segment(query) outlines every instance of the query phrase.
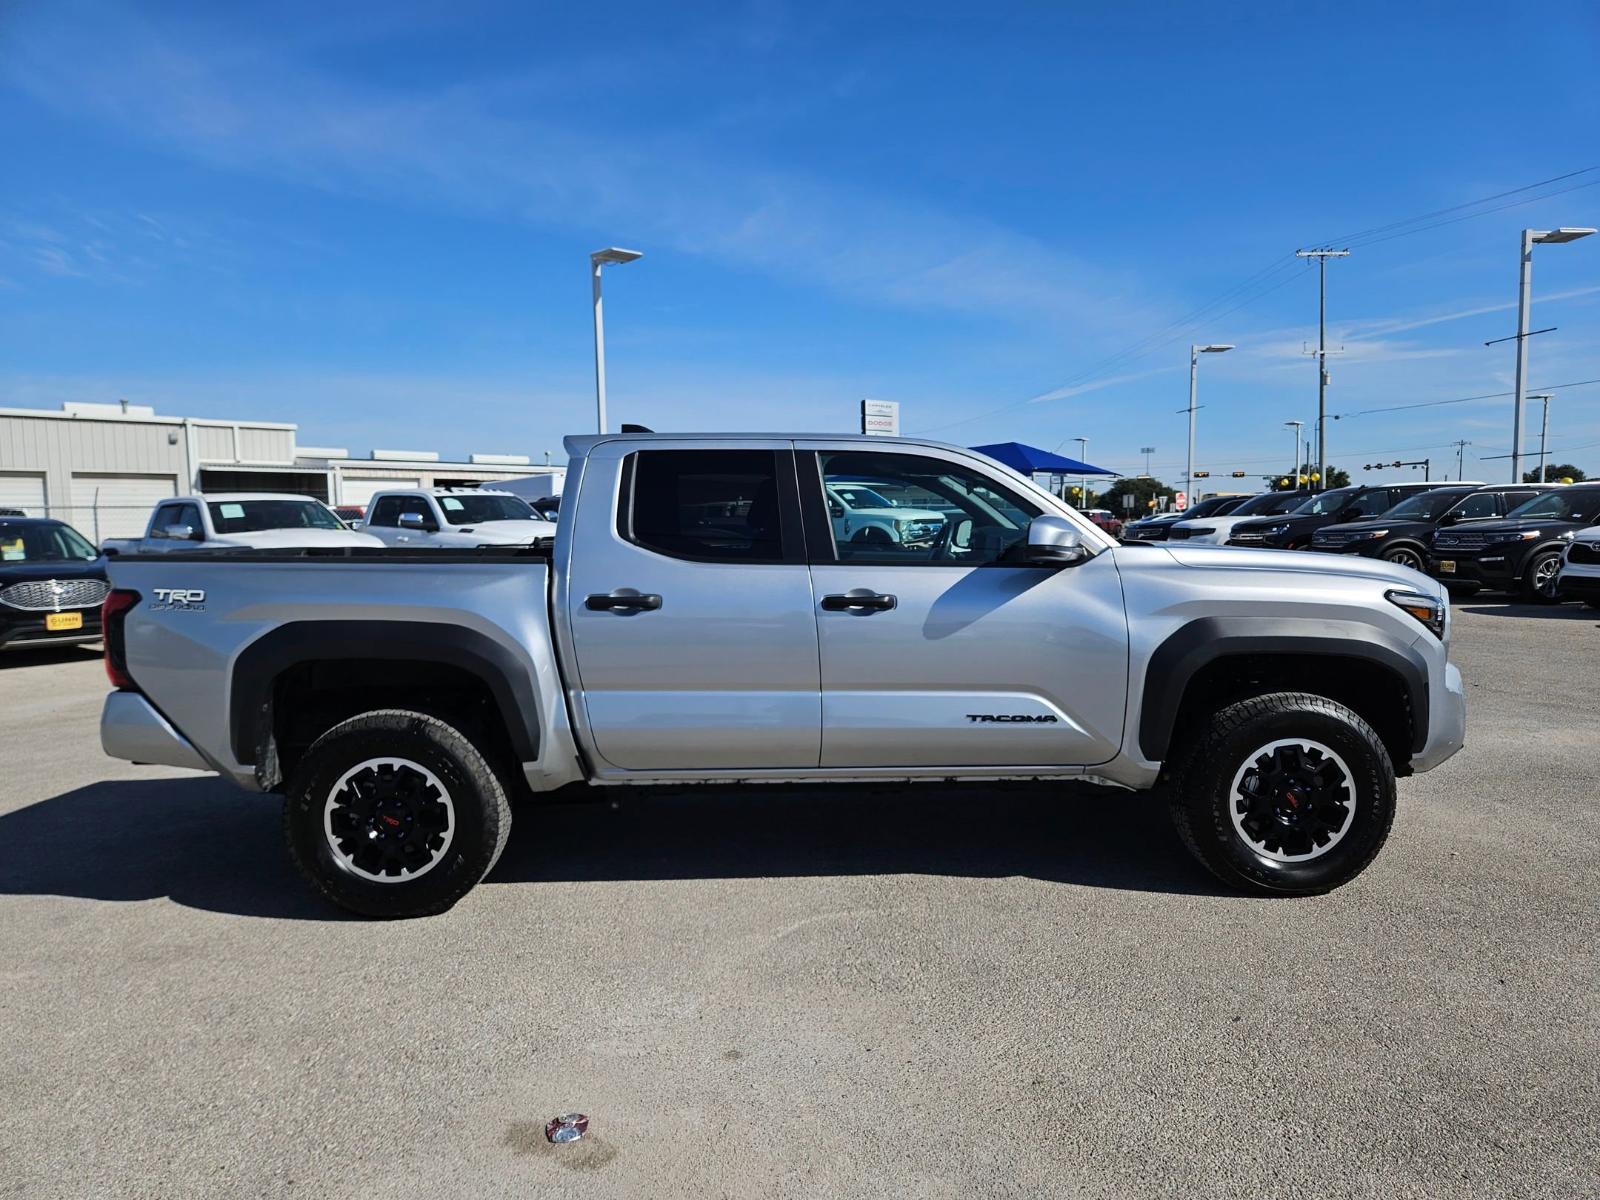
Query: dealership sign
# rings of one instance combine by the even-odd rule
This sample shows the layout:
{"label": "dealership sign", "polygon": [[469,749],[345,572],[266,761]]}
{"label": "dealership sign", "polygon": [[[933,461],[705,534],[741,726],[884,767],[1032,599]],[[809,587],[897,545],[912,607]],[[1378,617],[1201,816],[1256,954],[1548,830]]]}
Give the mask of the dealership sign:
{"label": "dealership sign", "polygon": [[899,402],[864,399],[861,402],[861,432],[868,435],[899,436]]}

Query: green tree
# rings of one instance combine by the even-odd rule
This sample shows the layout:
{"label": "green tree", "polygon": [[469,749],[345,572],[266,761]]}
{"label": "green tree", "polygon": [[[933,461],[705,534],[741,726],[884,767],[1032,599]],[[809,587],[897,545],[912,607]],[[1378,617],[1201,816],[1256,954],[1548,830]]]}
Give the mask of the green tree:
{"label": "green tree", "polygon": [[[1318,482],[1315,464],[1301,468],[1300,483],[1296,482],[1294,470],[1288,470],[1270,480],[1270,490],[1279,491],[1293,490],[1297,487],[1317,486]],[[1347,486],[1351,483],[1348,472],[1340,468],[1329,466],[1326,488],[1337,488]]]}
{"label": "green tree", "polygon": [[[1137,518],[1149,515],[1154,509],[1150,501],[1174,497],[1175,491],[1160,481],[1150,477],[1134,478],[1126,477],[1118,479],[1099,494],[1099,507],[1108,508],[1119,517],[1126,516]],[[1133,495],[1135,505],[1129,510],[1124,509],[1123,495]]]}
{"label": "green tree", "polygon": [[[1546,466],[1545,477],[1547,481],[1557,482],[1568,479],[1574,482],[1583,482],[1588,478],[1585,471],[1571,464],[1561,464]],[[1523,474],[1523,482],[1537,482],[1539,478],[1539,472],[1536,468]]]}

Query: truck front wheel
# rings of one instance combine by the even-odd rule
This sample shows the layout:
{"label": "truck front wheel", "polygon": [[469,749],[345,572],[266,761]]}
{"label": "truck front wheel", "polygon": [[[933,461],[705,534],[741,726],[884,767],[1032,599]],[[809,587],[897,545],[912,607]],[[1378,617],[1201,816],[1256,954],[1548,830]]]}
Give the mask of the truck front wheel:
{"label": "truck front wheel", "polygon": [[336,905],[364,916],[390,918],[432,915],[449,909],[488,873],[504,848],[511,824],[505,788],[484,754],[458,729],[434,717],[408,710],[377,710],[346,720],[318,738],[298,765],[288,786],[283,813],[286,842],[296,866],[318,892]]}
{"label": "truck front wheel", "polygon": [[1171,780],[1173,818],[1180,836],[1199,861],[1225,883],[1253,892],[1281,895],[1325,894],[1354,878],[1369,865],[1387,839],[1395,811],[1395,775],[1388,751],[1375,731],[1353,711],[1322,696],[1277,692],[1233,704],[1214,714],[1203,734],[1189,746]]}

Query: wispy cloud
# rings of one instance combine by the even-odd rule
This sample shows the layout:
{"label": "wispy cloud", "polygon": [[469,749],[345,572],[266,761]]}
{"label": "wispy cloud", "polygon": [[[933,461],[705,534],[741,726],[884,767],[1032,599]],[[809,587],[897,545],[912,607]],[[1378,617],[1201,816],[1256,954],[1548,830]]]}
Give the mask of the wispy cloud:
{"label": "wispy cloud", "polygon": [[1138,372],[1112,376],[1078,385],[1058,388],[1030,398],[1028,403],[1039,403],[1065,399],[1095,391],[1157,376],[1171,373],[1179,368],[1169,366]]}
{"label": "wispy cloud", "polygon": [[[11,82],[45,104],[102,122],[210,164],[398,204],[451,209],[666,246],[859,297],[901,306],[993,315],[1091,333],[1150,315],[1136,285],[1030,237],[977,217],[730,158],[722,146],[698,144],[691,132],[670,140],[556,126],[528,116],[513,80],[402,93],[355,86],[273,49],[214,43],[198,32],[156,28],[121,9],[62,3],[15,22],[7,69]],[[757,41],[774,35],[758,21]]]}

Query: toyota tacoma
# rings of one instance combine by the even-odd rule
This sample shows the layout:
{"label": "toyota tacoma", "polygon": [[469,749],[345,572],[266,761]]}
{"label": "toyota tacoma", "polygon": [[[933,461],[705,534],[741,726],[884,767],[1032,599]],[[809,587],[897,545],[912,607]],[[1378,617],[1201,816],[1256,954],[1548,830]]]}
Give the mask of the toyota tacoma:
{"label": "toyota tacoma", "polygon": [[[563,513],[552,546],[129,555],[111,561],[102,746],[115,758],[216,771],[246,789],[283,793],[287,848],[303,874],[329,901],[364,915],[409,917],[448,909],[492,869],[508,838],[512,798],[564,787],[853,781],[1078,780],[1168,795],[1178,833],[1203,865],[1230,885],[1271,894],[1321,894],[1359,875],[1385,843],[1396,811],[1396,777],[1438,766],[1464,743],[1463,680],[1449,658],[1449,607],[1439,585],[1414,571],[1371,560],[1167,544],[1121,545],[1032,482],[980,454],[939,443],[874,437],[622,435],[572,437]],[[838,535],[828,493],[866,478],[922,498],[946,517],[929,543],[861,542]]]}

